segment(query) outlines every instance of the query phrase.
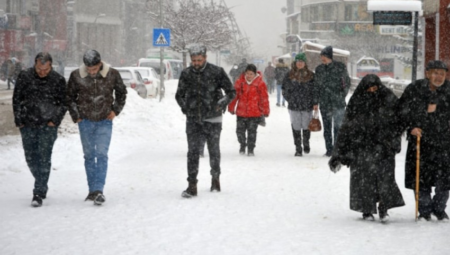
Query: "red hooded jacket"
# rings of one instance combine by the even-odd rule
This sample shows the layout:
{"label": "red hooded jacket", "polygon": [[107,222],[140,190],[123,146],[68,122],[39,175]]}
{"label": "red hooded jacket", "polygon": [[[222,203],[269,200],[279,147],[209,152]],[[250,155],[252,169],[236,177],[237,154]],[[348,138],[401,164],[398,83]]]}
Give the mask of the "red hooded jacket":
{"label": "red hooded jacket", "polygon": [[248,84],[245,78],[245,73],[241,74],[234,86],[236,90],[236,96],[233,100],[228,106],[228,111],[233,114],[236,113],[237,116],[242,117],[252,117],[269,116],[270,111],[268,95],[267,91],[267,87],[265,83],[262,78],[262,75],[260,71],[256,72],[258,74],[252,82]]}

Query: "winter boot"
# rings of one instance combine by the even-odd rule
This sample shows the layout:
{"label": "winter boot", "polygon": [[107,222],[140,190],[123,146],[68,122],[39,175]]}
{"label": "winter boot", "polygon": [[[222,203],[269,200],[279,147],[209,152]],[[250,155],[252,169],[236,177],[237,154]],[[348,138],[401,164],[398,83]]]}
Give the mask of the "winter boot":
{"label": "winter boot", "polygon": [[302,142],[301,131],[294,130],[293,128],[292,128],[294,140],[294,143],[296,147],[296,151],[295,156],[302,156]]}
{"label": "winter boot", "polygon": [[384,206],[383,203],[379,203],[378,210],[379,215],[381,223],[385,223],[389,221],[389,213],[388,215],[387,210]]}
{"label": "winter boot", "polygon": [[95,194],[95,197],[93,201],[94,203],[94,205],[102,205],[106,200],[104,195],[102,191],[97,190],[97,191],[92,192]]}
{"label": "winter boot", "polygon": [[210,190],[211,192],[215,191],[220,192],[221,190],[220,186],[220,182],[219,177],[213,177],[212,180],[211,188]]}
{"label": "winter boot", "polygon": [[246,146],[242,144],[241,144],[239,152],[240,155],[245,155]]}
{"label": "winter boot", "polygon": [[372,221],[374,221],[374,217],[373,214],[369,213],[363,213],[362,218],[363,216],[363,220]]}
{"label": "winter boot", "polygon": [[254,152],[254,148],[248,147],[248,156],[255,156]]}
{"label": "winter boot", "polygon": [[310,150],[310,145],[309,141],[310,139],[311,131],[307,129],[303,129],[303,146],[305,154],[309,154]]}
{"label": "winter boot", "polygon": [[86,197],[85,201],[94,201],[94,200],[96,196],[97,195],[93,192],[89,192],[88,196]]}
{"label": "winter boot", "polygon": [[447,222],[449,221],[449,217],[446,213],[445,211],[439,212],[434,211],[433,214],[437,219],[439,221],[443,221]]}
{"label": "winter boot", "polygon": [[42,199],[43,198],[39,195],[34,194],[33,196],[31,205],[34,207],[41,207],[43,203]]}
{"label": "winter boot", "polygon": [[182,193],[182,197],[186,198],[190,198],[194,196],[197,196],[197,181],[195,182],[190,182],[188,188],[184,191]]}

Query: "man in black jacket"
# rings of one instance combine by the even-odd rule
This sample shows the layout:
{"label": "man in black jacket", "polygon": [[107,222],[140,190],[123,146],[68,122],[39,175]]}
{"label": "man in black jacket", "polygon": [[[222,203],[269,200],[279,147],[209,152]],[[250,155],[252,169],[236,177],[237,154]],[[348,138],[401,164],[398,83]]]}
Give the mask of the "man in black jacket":
{"label": "man in black jacket", "polygon": [[67,110],[64,104],[66,85],[64,77],[52,70],[52,58],[50,54],[46,52],[42,52],[37,54],[34,67],[22,71],[19,75],[14,89],[13,100],[13,107],[16,126],[20,128],[25,156],[27,164],[31,172],[35,179],[32,202],[32,206],[37,207],[42,206],[42,199],[45,199],[48,191],[48,183],[51,167],[51,159],[53,146],[57,136],[57,130]]}
{"label": "man in black jacket", "polygon": [[[400,116],[401,131],[406,130],[408,145],[405,163],[405,186],[406,188],[415,190],[416,182],[416,153],[417,137],[420,137],[420,157],[419,196],[419,219],[429,221],[431,220],[431,215],[434,214],[438,220],[444,220],[448,222],[449,218],[445,211],[446,205],[449,198],[450,182],[450,160],[449,156],[450,152],[450,128],[449,124],[450,116],[450,81],[446,80],[448,69],[447,65],[441,61],[435,60],[428,63],[426,70],[426,79],[418,80],[407,86],[399,101],[399,107],[398,112]],[[432,187],[435,187],[433,197],[431,197]]]}
{"label": "man in black jacket", "polygon": [[[222,128],[222,114],[226,109],[227,105],[233,100],[236,94],[235,90],[231,82],[223,68],[214,65],[207,62],[206,47],[202,45],[196,45],[190,48],[191,66],[183,70],[180,77],[176,94],[176,99],[182,111],[186,116],[186,129],[188,144],[188,179],[189,186],[182,194],[183,197],[189,198],[197,195],[197,179],[199,164],[199,149],[202,145],[202,135],[206,140],[209,152],[212,180],[211,191],[220,191],[220,184],[219,177],[221,173],[220,164],[220,135]],[[225,91],[225,97],[221,90]]]}

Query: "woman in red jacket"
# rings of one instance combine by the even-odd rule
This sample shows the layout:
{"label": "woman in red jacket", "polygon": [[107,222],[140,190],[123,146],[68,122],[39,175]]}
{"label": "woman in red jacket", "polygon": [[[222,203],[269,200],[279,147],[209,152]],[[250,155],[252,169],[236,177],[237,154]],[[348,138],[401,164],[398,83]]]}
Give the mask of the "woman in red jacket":
{"label": "woman in red jacket", "polygon": [[[237,126],[236,131],[238,140],[240,144],[239,154],[244,155],[246,147],[248,147],[248,156],[254,156],[254,150],[256,139],[258,124],[265,123],[264,118],[269,116],[270,111],[269,106],[269,102],[266,83],[263,80],[261,74],[253,64],[248,64],[244,73],[241,74],[235,84],[236,96],[232,102],[228,106],[228,111],[232,114],[237,114]],[[248,135],[246,139],[246,131]]]}

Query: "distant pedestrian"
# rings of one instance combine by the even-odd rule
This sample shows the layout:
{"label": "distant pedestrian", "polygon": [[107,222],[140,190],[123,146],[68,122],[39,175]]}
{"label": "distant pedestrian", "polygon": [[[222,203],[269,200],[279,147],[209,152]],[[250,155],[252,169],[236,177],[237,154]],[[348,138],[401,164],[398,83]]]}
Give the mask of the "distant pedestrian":
{"label": "distant pedestrian", "polygon": [[268,61],[268,66],[265,68],[264,73],[264,79],[265,77],[267,87],[270,94],[273,93],[275,85],[274,86],[275,80],[275,69],[270,61],[269,63]]}
{"label": "distant pedestrian", "polygon": [[221,158],[220,149],[220,136],[222,128],[222,114],[235,96],[235,91],[229,78],[223,68],[214,65],[207,62],[207,50],[205,46],[201,45],[194,45],[189,49],[192,65],[182,71],[178,84],[177,91],[175,97],[182,111],[186,116],[186,130],[188,146],[187,167],[188,179],[188,188],[182,192],[182,197],[189,198],[197,195],[197,178],[199,167],[200,147],[204,146],[203,139],[205,139],[208,147],[212,178],[210,191],[220,191],[220,176],[221,172],[220,163]]}
{"label": "distant pedestrian", "polygon": [[[419,195],[419,220],[430,221],[433,214],[439,221],[448,221],[449,217],[445,211],[449,197],[450,183],[450,135],[450,81],[446,79],[448,72],[448,67],[443,61],[435,60],[428,63],[426,69],[426,78],[418,80],[407,86],[399,101],[399,113],[401,120],[401,129],[406,130],[408,143],[405,164],[405,188],[416,190],[416,165],[417,161],[416,154],[417,138],[420,137],[420,158]],[[434,197],[431,196],[433,186],[434,188]]]}
{"label": "distant pedestrian", "polygon": [[51,162],[53,146],[57,138],[57,130],[67,110],[64,103],[66,90],[66,83],[64,77],[60,75],[52,69],[52,58],[50,54],[45,52],[41,52],[36,55],[34,67],[23,70],[18,76],[13,95],[13,107],[16,127],[19,127],[22,138],[23,147],[27,164],[35,180],[34,185],[32,202],[32,206],[39,207],[44,203],[41,201],[47,197],[49,176],[51,171]]}
{"label": "distant pedestrian", "polygon": [[314,73],[310,71],[306,63],[306,53],[298,53],[295,57],[290,71],[284,81],[282,87],[283,96],[288,103],[288,106],[296,151],[294,156],[303,156],[303,149],[306,155],[310,152],[310,144],[309,142],[311,133],[308,126],[312,118],[313,104],[314,78]]}
{"label": "distant pedestrian", "polygon": [[233,85],[239,76],[238,66],[237,64],[233,64],[232,68],[230,69],[229,74],[232,79],[232,80]]}
{"label": "distant pedestrian", "polygon": [[68,83],[67,104],[68,102],[69,111],[73,121],[78,124],[85,162],[85,167],[89,191],[85,201],[93,201],[95,205],[100,205],[105,202],[104,189],[108,166],[108,153],[112,135],[113,123],[114,118],[119,115],[125,104],[127,91],[119,72],[101,60],[100,54],[95,50],[87,50],[83,57],[84,64],[71,73]]}
{"label": "distant pedestrian", "polygon": [[13,86],[15,82],[15,78],[17,74],[15,71],[15,66],[16,68],[15,62],[15,58],[10,58],[6,60],[5,60],[1,67],[2,75],[6,81],[7,83],[7,88],[8,90],[11,89],[11,83]]}
{"label": "distant pedestrian", "polygon": [[242,58],[241,63],[239,63],[237,70],[236,74],[237,72],[236,81],[242,74],[243,73],[244,73],[247,66],[248,65],[247,60],[246,58]]}
{"label": "distant pedestrian", "polygon": [[237,121],[236,132],[240,148],[239,153],[243,156],[247,146],[248,150],[248,156],[254,156],[254,148],[256,147],[257,129],[259,123],[269,116],[270,111],[267,87],[262,78],[262,74],[257,69],[255,65],[249,64],[246,68],[244,73],[240,77],[235,84],[236,96],[228,106],[228,111],[232,114],[237,114]]}
{"label": "distant pedestrian", "polygon": [[280,106],[282,102],[282,105],[284,108],[285,104],[285,99],[282,95],[282,87],[283,81],[286,77],[287,73],[289,72],[289,68],[287,64],[285,64],[283,59],[279,57],[275,70],[275,78],[277,86],[277,101],[276,106]]}
{"label": "distant pedestrian", "polygon": [[314,110],[316,111],[320,108],[323,123],[324,135],[326,150],[325,156],[330,157],[332,153],[334,143],[336,142],[337,135],[343,119],[346,105],[345,98],[347,96],[350,86],[350,78],[347,71],[346,64],[333,60],[333,49],[331,46],[327,46],[321,51],[320,56],[322,64],[317,67],[315,71],[315,82],[314,105]]}
{"label": "distant pedestrian", "polygon": [[395,179],[395,154],[401,151],[401,134],[398,130],[398,122],[396,116],[396,108],[397,98],[392,91],[384,86],[378,76],[370,74],[364,77],[355,90],[346,109],[344,118],[329,164],[332,171],[337,173],[341,163],[350,167],[350,210],[361,212],[364,220],[374,220],[373,214],[377,214],[377,202],[380,221],[385,222],[389,220],[388,210],[405,204]]}

